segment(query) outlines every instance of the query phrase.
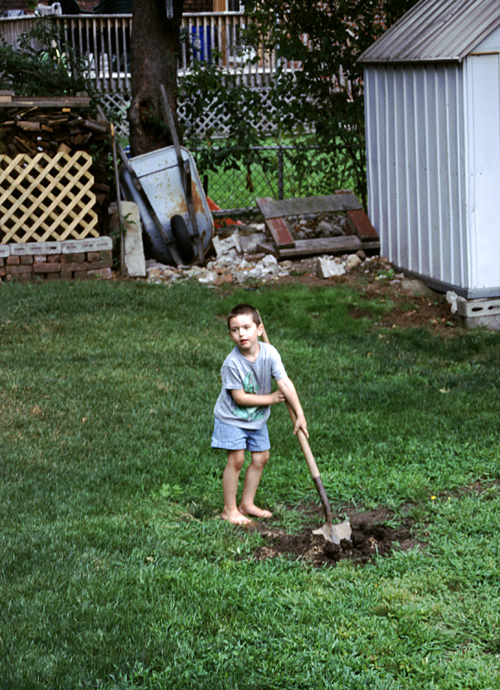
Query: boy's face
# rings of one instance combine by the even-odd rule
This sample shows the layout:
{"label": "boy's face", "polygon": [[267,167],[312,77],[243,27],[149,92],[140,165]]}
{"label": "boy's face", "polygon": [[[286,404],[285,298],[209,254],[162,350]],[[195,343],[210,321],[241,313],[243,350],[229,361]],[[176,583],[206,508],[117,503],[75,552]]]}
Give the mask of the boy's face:
{"label": "boy's face", "polygon": [[257,350],[259,336],[263,333],[263,328],[262,324],[257,326],[250,314],[242,314],[231,318],[229,324],[229,334],[242,354],[254,354]]}

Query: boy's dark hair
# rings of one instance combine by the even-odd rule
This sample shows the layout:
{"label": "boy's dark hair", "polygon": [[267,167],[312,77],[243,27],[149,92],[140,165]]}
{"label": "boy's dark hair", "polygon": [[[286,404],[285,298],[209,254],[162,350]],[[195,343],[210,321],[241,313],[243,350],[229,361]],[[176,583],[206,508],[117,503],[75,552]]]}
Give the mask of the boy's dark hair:
{"label": "boy's dark hair", "polygon": [[228,315],[227,320],[228,330],[230,326],[230,320],[234,317],[247,314],[251,316],[255,324],[258,326],[261,324],[261,319],[258,310],[251,305],[242,303],[237,305],[233,307]]}

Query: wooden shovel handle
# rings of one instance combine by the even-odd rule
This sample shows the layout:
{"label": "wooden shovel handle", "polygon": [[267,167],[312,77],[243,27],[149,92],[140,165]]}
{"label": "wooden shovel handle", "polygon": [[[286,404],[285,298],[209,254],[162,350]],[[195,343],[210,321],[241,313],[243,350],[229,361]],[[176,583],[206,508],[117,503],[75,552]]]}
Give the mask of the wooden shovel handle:
{"label": "wooden shovel handle", "polygon": [[[313,480],[315,480],[320,477],[320,473],[306,436],[302,430],[298,430],[297,436],[307,463]],[[287,406],[294,428],[297,418],[295,412],[288,401],[286,401]],[[261,323],[263,328],[262,335],[262,339],[265,343],[270,344],[270,341],[263,323],[262,318],[261,319]]]}
{"label": "wooden shovel handle", "polygon": [[[297,434],[298,439],[312,478],[320,498],[328,525],[332,523],[332,510],[323,484],[321,479],[319,470],[312,452],[307,438],[303,431],[299,430]],[[297,418],[293,409],[287,400],[287,408],[294,426]],[[268,336],[261,317],[260,316],[263,329],[261,338],[265,343],[270,344]]]}

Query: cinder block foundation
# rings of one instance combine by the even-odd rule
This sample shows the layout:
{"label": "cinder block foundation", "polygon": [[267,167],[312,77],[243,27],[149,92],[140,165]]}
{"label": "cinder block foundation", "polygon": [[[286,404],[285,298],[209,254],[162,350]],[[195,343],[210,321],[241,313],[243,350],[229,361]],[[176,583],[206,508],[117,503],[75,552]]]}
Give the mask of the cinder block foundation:
{"label": "cinder block foundation", "polygon": [[469,300],[462,299],[457,302],[457,312],[466,328],[469,329],[480,327],[495,331],[500,331],[500,298],[486,298]]}

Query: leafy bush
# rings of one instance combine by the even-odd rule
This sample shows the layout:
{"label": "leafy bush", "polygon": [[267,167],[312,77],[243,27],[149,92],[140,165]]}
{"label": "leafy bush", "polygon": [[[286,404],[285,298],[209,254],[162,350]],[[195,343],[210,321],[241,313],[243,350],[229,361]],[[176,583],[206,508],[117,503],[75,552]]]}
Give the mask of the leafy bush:
{"label": "leafy bush", "polygon": [[0,89],[4,90],[13,89],[17,96],[28,96],[32,97],[73,95],[84,92],[90,95],[91,83],[88,77],[88,56],[78,53],[75,47],[65,42],[62,31],[47,18],[40,18],[31,29],[21,34],[18,50],[7,44],[2,36],[0,46]]}

